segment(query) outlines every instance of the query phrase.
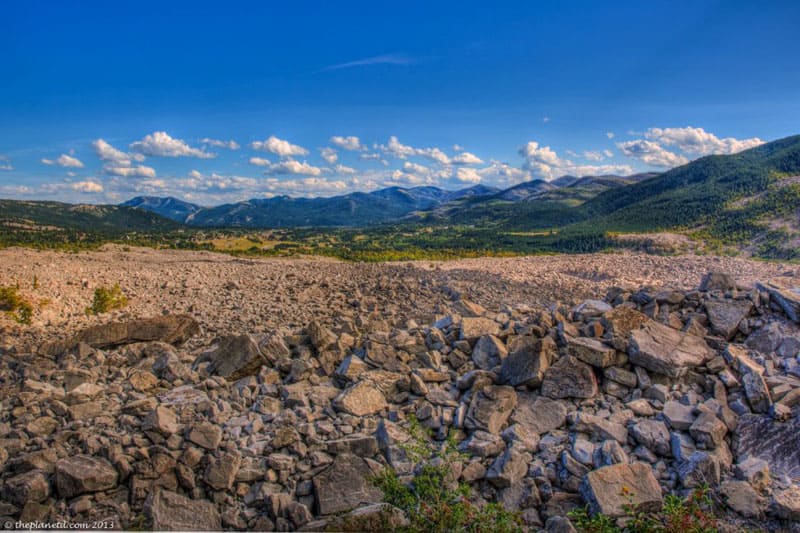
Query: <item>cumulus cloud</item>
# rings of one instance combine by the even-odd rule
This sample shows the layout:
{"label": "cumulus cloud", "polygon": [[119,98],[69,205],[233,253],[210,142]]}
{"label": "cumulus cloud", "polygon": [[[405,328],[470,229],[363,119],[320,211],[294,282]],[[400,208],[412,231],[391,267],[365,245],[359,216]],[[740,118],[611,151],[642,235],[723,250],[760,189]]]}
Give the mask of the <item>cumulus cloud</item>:
{"label": "cumulus cloud", "polygon": [[156,178],[156,171],[151,167],[142,165],[126,167],[127,166],[115,166],[112,164],[108,164],[103,166],[103,171],[107,174],[115,176],[125,177],[128,178],[133,177]]}
{"label": "cumulus cloud", "polygon": [[41,159],[41,163],[48,165],[55,165],[67,168],[83,168],[84,164],[80,160],[67,154],[63,154],[54,160],[43,158],[45,159]]}
{"label": "cumulus cloud", "polygon": [[240,149],[240,145],[236,141],[232,140],[227,141],[208,138],[204,138],[199,142],[204,145],[222,148],[225,148],[231,150],[236,150]]}
{"label": "cumulus cloud", "polygon": [[454,152],[459,152],[464,151],[464,147],[458,144],[454,144],[452,148]]}
{"label": "cumulus cloud", "polygon": [[522,168],[531,172],[534,176],[547,180],[551,180],[566,175],[583,176],[609,174],[630,174],[634,170],[628,165],[589,165],[577,164],[571,160],[559,157],[556,152],[548,146],[542,146],[535,141],[530,141],[519,150],[520,155],[526,160]]}
{"label": "cumulus cloud", "polygon": [[657,167],[670,168],[688,163],[688,159],[683,156],[667,150],[657,143],[642,139],[617,143],[618,147],[625,156],[637,159],[648,165]]}
{"label": "cumulus cloud", "polygon": [[287,159],[274,164],[269,164],[266,173],[268,175],[295,175],[318,176],[322,173],[322,170],[318,167],[313,166],[305,162],[301,162],[293,159]]}
{"label": "cumulus cloud", "polygon": [[71,183],[69,186],[72,190],[80,192],[89,193],[100,193],[104,191],[104,188],[102,184],[96,181],[88,180]]}
{"label": "cumulus cloud", "polygon": [[9,158],[5,156],[0,156],[0,170],[5,171],[9,171],[13,170],[13,167]]}
{"label": "cumulus cloud", "polygon": [[359,137],[355,136],[334,136],[330,138],[331,144],[345,150],[352,151],[363,151],[367,149],[360,141]]}
{"label": "cumulus cloud", "polygon": [[732,154],[764,144],[764,141],[756,137],[747,139],[725,138],[720,138],[713,134],[705,131],[703,128],[685,127],[683,128],[649,128],[645,134],[646,139],[668,146],[674,146],[686,153],[701,156],[715,154]]}
{"label": "cumulus cloud", "polygon": [[450,164],[451,160],[443,151],[438,148],[416,148],[409,145],[405,145],[400,142],[396,136],[391,136],[385,145],[377,145],[377,149],[385,154],[398,159],[407,159],[408,157],[415,156],[423,157],[444,165]]}
{"label": "cumulus cloud", "polygon": [[249,163],[256,166],[270,166],[272,163],[268,160],[263,158],[257,157],[252,157],[249,159]]}
{"label": "cumulus cloud", "polygon": [[136,141],[130,145],[131,150],[148,156],[165,157],[194,157],[207,159],[216,157],[216,154],[210,153],[200,149],[190,147],[187,143],[182,140],[173,138],[163,131],[158,131],[144,137],[141,141]]}
{"label": "cumulus cloud", "polygon": [[473,154],[469,152],[462,152],[452,158],[451,161],[453,164],[460,165],[478,164],[482,164],[484,162],[480,158]]}
{"label": "cumulus cloud", "polygon": [[338,154],[336,150],[332,148],[328,147],[320,148],[320,153],[322,158],[329,164],[333,164],[337,162],[338,158]]}
{"label": "cumulus cloud", "polygon": [[610,132],[606,132],[605,134],[608,139],[613,139],[615,137],[615,133],[608,131]]}
{"label": "cumulus cloud", "polygon": [[117,166],[131,166],[134,161],[139,162],[144,161],[145,157],[141,154],[136,154],[126,153],[117,149],[101,138],[91,142],[96,154],[100,160],[113,163]]}
{"label": "cumulus cloud", "polygon": [[303,156],[308,155],[309,151],[305,148],[301,146],[293,144],[288,141],[280,139],[273,135],[264,141],[256,141],[250,144],[252,149],[272,153],[282,157]]}
{"label": "cumulus cloud", "polygon": [[335,173],[340,174],[346,174],[350,175],[358,173],[356,169],[351,167],[339,164],[338,164],[333,169]]}
{"label": "cumulus cloud", "polygon": [[481,183],[482,178],[478,171],[473,168],[465,167],[461,167],[456,170],[455,178],[460,182],[475,184]]}

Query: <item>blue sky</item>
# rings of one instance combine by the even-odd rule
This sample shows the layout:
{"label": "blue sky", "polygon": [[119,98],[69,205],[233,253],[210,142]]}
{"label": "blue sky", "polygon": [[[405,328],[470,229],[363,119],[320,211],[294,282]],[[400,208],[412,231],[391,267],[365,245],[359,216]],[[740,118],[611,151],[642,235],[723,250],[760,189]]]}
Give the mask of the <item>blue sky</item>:
{"label": "blue sky", "polygon": [[795,1],[743,2],[732,0],[680,2],[620,2],[376,2],[207,3],[203,2],[11,2],[4,4],[0,40],[3,61],[0,94],[0,197],[62,199],[70,201],[117,202],[139,194],[172,195],[208,204],[281,194],[328,195],[393,185],[435,185],[453,189],[480,183],[505,187],[527,179],[551,179],[566,174],[625,173],[669,168],[709,153],[729,153],[800,132],[799,3]]}

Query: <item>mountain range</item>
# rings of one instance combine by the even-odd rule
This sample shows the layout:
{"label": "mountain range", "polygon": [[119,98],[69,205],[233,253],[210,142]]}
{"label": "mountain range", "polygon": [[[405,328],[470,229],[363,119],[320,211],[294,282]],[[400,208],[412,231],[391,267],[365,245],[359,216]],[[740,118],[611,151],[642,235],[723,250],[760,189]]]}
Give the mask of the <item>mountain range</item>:
{"label": "mountain range", "polygon": [[[355,228],[368,232],[370,227],[393,225],[413,233],[415,227],[458,227],[483,232],[480,240],[470,240],[469,245],[477,250],[486,242],[501,242],[502,235],[540,235],[540,231],[563,240],[571,236],[584,240],[614,233],[680,231],[714,242],[757,248],[763,256],[800,257],[800,135],[774,141],[736,154],[707,156],[663,173],[649,173],[630,176],[565,176],[552,181],[532,180],[502,190],[481,185],[453,192],[434,187],[392,187],[367,193],[361,192],[326,198],[296,198],[281,196],[210,207],[203,207],[173,198],[137,197],[117,206],[100,205],[92,206],[30,201],[0,200],[0,242],[21,242],[14,234],[50,230],[124,235],[133,232],[160,232],[198,228]],[[457,232],[445,232],[433,246],[457,246]]]}

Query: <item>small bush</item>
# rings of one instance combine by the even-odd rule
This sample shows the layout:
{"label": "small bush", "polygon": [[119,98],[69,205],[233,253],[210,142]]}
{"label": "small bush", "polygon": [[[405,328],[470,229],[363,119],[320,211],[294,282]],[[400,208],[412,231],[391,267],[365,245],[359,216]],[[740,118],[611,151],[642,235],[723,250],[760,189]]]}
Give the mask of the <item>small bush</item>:
{"label": "small bush", "polygon": [[4,311],[6,314],[19,323],[29,325],[31,324],[34,310],[33,305],[19,294],[19,288],[15,286],[0,286],[0,311]]}
{"label": "small bush", "polygon": [[410,483],[404,483],[390,467],[372,480],[383,493],[384,501],[404,511],[409,520],[409,525],[401,531],[417,533],[428,532],[461,531],[479,533],[506,533],[522,531],[522,522],[519,514],[506,511],[500,504],[492,503],[479,507],[469,500],[471,489],[467,483],[454,483],[451,479],[452,466],[462,455],[456,451],[454,440],[449,439],[441,451],[436,451],[429,442],[423,429],[415,419],[411,418],[410,433],[412,438],[402,447],[410,459],[419,464]]}
{"label": "small bush", "polygon": [[102,314],[117,309],[125,308],[128,304],[128,300],[120,288],[119,284],[115,284],[112,288],[102,287],[98,287],[95,291],[92,305],[86,309],[86,314]]}
{"label": "small bush", "polygon": [[686,499],[673,495],[666,495],[661,511],[648,513],[640,511],[632,504],[625,506],[626,515],[622,520],[625,528],[620,528],[612,518],[601,514],[591,515],[587,507],[577,509],[569,513],[569,518],[580,533],[715,533],[718,529],[718,523],[713,511],[713,503],[708,493],[708,487],[701,487],[693,491]]}

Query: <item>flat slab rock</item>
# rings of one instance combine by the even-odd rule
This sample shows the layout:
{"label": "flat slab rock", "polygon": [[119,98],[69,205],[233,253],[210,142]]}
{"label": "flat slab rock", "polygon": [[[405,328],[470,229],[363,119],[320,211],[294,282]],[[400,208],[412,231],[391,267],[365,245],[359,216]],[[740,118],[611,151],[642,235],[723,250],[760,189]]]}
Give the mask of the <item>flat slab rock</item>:
{"label": "flat slab rock", "polygon": [[768,281],[770,282],[758,283],[756,285],[758,289],[769,293],[771,299],[779,305],[791,320],[800,323],[800,287],[794,286],[788,286],[784,283],[779,281]]}
{"label": "flat slab rock", "polygon": [[783,474],[795,479],[800,478],[800,441],[798,437],[800,433],[800,417],[795,417],[785,422],[779,422],[766,415],[747,414],[739,418],[734,440],[734,452],[739,463],[749,456],[761,458],[768,463],[771,472]]}
{"label": "flat slab rock", "polygon": [[147,516],[152,522],[152,529],[156,531],[217,531],[222,529],[221,518],[219,513],[214,504],[205,500],[193,500],[173,492],[165,490],[157,490],[150,494],[145,504],[144,510]]}
{"label": "flat slab rock", "polygon": [[173,344],[179,344],[186,341],[200,331],[198,322],[188,315],[165,315],[120,322],[112,322],[90,327],[80,332],[72,338],[62,341],[46,344],[39,349],[40,355],[55,356],[72,349],[83,343],[96,348],[104,348],[123,345],[138,342],[147,342],[158,341]]}
{"label": "flat slab rock", "polygon": [[348,452],[337,456],[332,465],[313,479],[313,485],[316,498],[318,514],[327,515],[349,511],[365,504],[382,502],[382,493],[368,479],[373,474],[365,460]]}
{"label": "flat slab rock", "polygon": [[704,339],[669,327],[653,321],[648,321],[639,329],[632,332],[629,343],[628,352],[630,361],[634,364],[656,373],[672,377],[681,377],[689,368],[699,366],[714,356],[714,352],[709,348]]}
{"label": "flat slab rock", "polygon": [[624,516],[626,512],[624,506],[633,505],[644,511],[656,511],[662,507],[662,496],[661,489],[649,465],[641,463],[628,464],[619,464],[603,467],[590,472],[584,477],[580,490],[581,495],[588,504],[593,513],[601,513],[612,518]]}

